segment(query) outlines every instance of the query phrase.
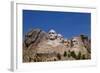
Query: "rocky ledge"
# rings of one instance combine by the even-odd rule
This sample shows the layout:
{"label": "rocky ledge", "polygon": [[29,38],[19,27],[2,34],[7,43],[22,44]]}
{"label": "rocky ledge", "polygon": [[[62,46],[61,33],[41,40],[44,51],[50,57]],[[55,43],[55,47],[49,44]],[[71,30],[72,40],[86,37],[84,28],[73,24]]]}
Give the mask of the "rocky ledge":
{"label": "rocky ledge", "polygon": [[46,32],[40,29],[33,29],[27,33],[24,38],[23,43],[23,62],[38,62],[53,61],[57,61],[62,60],[60,61],[67,60],[82,60],[91,59],[91,41],[87,36],[83,35],[76,36],[71,39],[63,38],[64,37],[60,34],[58,34],[52,29],[48,32]]}

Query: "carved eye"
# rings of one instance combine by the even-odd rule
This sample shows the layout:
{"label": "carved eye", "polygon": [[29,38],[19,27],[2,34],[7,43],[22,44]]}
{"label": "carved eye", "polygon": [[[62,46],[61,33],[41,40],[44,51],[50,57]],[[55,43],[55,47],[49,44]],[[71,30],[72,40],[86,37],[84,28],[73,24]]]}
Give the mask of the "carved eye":
{"label": "carved eye", "polygon": [[78,42],[74,40],[73,42]]}
{"label": "carved eye", "polygon": [[64,41],[64,43],[67,43],[67,41]]}
{"label": "carved eye", "polygon": [[52,34],[54,34],[53,31]]}
{"label": "carved eye", "polygon": [[48,34],[54,34],[56,33],[51,32]]}

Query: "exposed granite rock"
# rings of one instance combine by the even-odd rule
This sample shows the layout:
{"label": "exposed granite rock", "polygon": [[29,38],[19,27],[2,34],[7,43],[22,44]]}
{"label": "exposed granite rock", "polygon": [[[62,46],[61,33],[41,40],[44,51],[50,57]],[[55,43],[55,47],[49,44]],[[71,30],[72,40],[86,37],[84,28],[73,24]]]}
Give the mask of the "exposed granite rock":
{"label": "exposed granite rock", "polygon": [[84,35],[76,36],[78,37],[74,37],[68,41],[70,41],[71,42],[67,44],[72,45],[70,46],[69,47],[65,45],[64,44],[63,42],[59,42],[58,39],[52,40],[48,39],[48,33],[39,29],[34,29],[30,31],[25,35],[25,37],[23,43],[23,62],[39,62],[52,61],[67,60],[77,60],[86,59],[90,59],[91,57],[91,43],[89,38]]}
{"label": "exposed granite rock", "polygon": [[34,29],[32,30],[25,35],[25,41],[24,39],[25,46],[28,48],[31,44],[34,45],[38,45],[36,44],[40,43],[40,41],[43,41],[41,40],[46,39],[46,34],[47,36],[46,32],[43,31],[39,29]]}

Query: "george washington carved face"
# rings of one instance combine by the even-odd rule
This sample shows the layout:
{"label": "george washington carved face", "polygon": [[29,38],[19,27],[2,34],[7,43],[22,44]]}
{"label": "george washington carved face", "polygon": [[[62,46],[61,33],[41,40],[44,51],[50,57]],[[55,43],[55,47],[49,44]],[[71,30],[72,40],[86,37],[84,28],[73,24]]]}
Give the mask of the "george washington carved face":
{"label": "george washington carved face", "polygon": [[50,40],[54,40],[57,39],[57,33],[52,29],[48,32],[48,36]]}

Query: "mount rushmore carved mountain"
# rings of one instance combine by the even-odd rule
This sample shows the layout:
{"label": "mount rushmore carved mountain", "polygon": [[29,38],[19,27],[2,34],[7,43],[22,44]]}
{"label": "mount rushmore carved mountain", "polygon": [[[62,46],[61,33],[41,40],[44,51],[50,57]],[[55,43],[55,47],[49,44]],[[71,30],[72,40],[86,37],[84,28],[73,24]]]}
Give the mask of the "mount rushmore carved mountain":
{"label": "mount rushmore carved mountain", "polygon": [[91,41],[87,36],[83,35],[76,36],[71,39],[67,39],[67,38],[65,39],[62,35],[57,33],[57,32],[52,29],[48,32],[46,32],[42,30],[37,28],[38,29],[33,29],[26,34],[23,41],[23,62],[39,62],[54,61],[72,60],[84,60],[91,59]]}

